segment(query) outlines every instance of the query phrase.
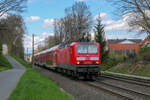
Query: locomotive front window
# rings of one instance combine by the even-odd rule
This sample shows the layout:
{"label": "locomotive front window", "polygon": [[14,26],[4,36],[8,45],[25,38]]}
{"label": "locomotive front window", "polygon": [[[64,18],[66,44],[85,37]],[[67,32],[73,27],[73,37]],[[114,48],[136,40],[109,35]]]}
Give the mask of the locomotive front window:
{"label": "locomotive front window", "polygon": [[88,48],[87,50],[88,46],[89,45],[78,45],[77,48],[77,53],[88,53]]}
{"label": "locomotive front window", "polygon": [[92,54],[95,53],[93,54],[98,53],[98,46],[96,45],[78,45],[77,48],[77,53],[81,54],[86,53]]}

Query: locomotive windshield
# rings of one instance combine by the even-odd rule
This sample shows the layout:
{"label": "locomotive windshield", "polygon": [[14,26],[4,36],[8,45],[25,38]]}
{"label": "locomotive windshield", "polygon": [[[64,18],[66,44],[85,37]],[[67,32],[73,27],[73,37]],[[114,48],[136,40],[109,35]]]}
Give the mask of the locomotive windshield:
{"label": "locomotive windshield", "polygon": [[93,54],[98,53],[98,46],[96,45],[77,45],[77,53],[82,54],[89,53],[87,54],[92,54],[95,53]]}

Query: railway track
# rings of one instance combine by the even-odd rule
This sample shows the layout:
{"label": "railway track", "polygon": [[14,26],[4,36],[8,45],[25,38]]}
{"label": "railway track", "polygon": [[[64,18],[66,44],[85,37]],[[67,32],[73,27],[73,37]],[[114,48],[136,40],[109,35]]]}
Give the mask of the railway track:
{"label": "railway track", "polygon": [[[137,91],[131,89],[127,89],[122,87],[116,86],[118,85],[112,85],[110,82],[110,84],[105,82],[99,81],[95,81],[97,82],[88,82],[83,84],[85,84],[92,87],[108,93],[112,95],[114,95],[118,97],[119,98],[121,98],[117,100],[150,100],[150,94],[148,94]],[[109,99],[111,100],[111,98]]]}
{"label": "railway track", "polygon": [[[132,84],[136,84],[141,86],[150,87],[150,82],[142,80],[137,80],[136,78],[136,80],[128,78],[119,77],[108,75],[101,75],[102,78],[104,78],[116,80],[121,81]],[[97,79],[100,80],[100,79],[101,78]]]}
{"label": "railway track", "polygon": [[[97,90],[104,91],[105,93],[109,93],[111,95],[116,96],[118,96],[116,97],[120,99],[117,99],[117,100],[121,99],[119,100],[133,100],[133,99],[125,95],[123,95],[114,91],[115,90],[112,90],[107,87],[105,87],[101,85],[101,86],[98,84],[94,82],[88,82],[86,83],[82,83],[84,84],[91,87],[96,89]],[[111,98],[109,99],[111,100]]]}
{"label": "railway track", "polygon": [[[102,78],[104,79],[98,78],[100,79],[96,79],[98,80],[94,82],[87,82],[83,83],[85,84],[101,91],[103,91],[109,93],[109,94],[117,96],[119,99],[116,100],[150,100],[150,93],[143,90],[141,90],[141,91],[137,89],[131,88],[130,88],[132,85],[134,88],[134,85],[138,86],[142,88],[142,86],[144,90],[145,87],[145,89],[149,88],[150,90],[150,84],[147,82],[140,81],[134,80],[123,78],[116,77],[112,76],[102,75]],[[122,85],[117,85],[117,83],[115,84],[114,82],[116,81],[125,83]],[[105,79],[110,80],[116,80],[111,82],[113,83],[111,83],[110,81],[105,81]],[[124,84],[128,85],[131,84],[131,86],[129,87],[126,86]]]}

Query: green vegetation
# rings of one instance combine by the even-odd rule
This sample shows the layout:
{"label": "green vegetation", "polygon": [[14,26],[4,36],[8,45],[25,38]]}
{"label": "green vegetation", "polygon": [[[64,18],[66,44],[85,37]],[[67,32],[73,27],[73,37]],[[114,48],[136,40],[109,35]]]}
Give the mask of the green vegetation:
{"label": "green vegetation", "polygon": [[109,54],[106,60],[102,63],[101,67],[103,71],[107,70],[115,66],[120,63],[125,61],[127,58],[126,56],[114,53],[110,53],[112,54]]}
{"label": "green vegetation", "polygon": [[115,66],[108,69],[108,71],[119,73],[130,74],[142,76],[145,76],[150,77],[150,48],[143,48],[139,51],[141,52],[136,56],[130,56],[124,61],[120,63],[119,63]]}
{"label": "green vegetation", "polygon": [[60,89],[53,81],[42,75],[38,72],[36,70],[32,69],[30,65],[27,64],[27,63],[20,59],[15,56],[14,57],[15,59],[22,64],[27,68],[27,70],[22,77],[18,84],[16,88],[13,92],[9,98],[9,100],[74,100],[74,98],[68,95],[62,91]]}
{"label": "green vegetation", "polygon": [[0,71],[2,71],[7,70],[12,68],[12,67],[10,63],[8,61],[4,56],[0,54]]}
{"label": "green vegetation", "polygon": [[101,19],[100,15],[97,19],[97,23],[94,28],[95,37],[95,41],[100,44],[100,46],[101,58],[104,58],[100,60],[102,61],[101,62],[103,63],[108,57],[108,55],[109,51],[107,50],[106,49],[106,40],[105,36],[104,25],[102,25]]}

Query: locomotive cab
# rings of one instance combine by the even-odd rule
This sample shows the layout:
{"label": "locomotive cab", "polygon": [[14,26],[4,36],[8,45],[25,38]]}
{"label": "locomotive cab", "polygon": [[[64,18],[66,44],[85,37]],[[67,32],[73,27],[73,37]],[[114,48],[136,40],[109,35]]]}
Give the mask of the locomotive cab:
{"label": "locomotive cab", "polygon": [[89,78],[90,76],[90,79],[94,77],[94,78],[98,76],[100,71],[100,66],[101,62],[100,55],[100,47],[99,43],[77,43],[75,46],[75,53],[74,53],[75,55],[74,60],[75,58],[74,62],[76,66],[76,70],[79,75],[79,76],[83,76]]}
{"label": "locomotive cab", "polygon": [[76,64],[79,65],[99,65],[101,63],[100,60],[100,54],[99,49],[100,49],[98,45],[99,44],[80,44],[82,45],[77,45],[76,48]]}

